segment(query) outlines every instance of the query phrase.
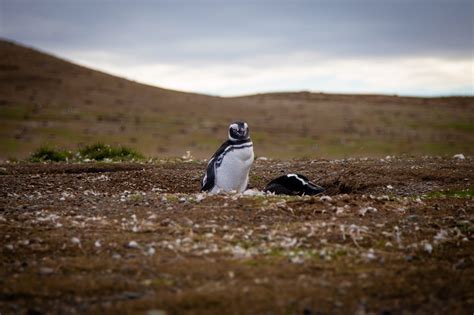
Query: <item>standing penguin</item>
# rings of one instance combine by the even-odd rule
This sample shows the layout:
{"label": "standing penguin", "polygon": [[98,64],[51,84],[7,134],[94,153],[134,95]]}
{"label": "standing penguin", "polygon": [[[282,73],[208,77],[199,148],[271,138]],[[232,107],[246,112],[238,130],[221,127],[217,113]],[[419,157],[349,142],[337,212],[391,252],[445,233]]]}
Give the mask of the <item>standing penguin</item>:
{"label": "standing penguin", "polygon": [[208,162],[206,172],[201,181],[201,191],[206,191],[210,193],[214,193],[235,191],[240,193],[244,191],[247,187],[250,168],[254,160],[253,144],[249,136],[249,128],[246,122],[237,121],[229,125],[228,140],[221,145]]}

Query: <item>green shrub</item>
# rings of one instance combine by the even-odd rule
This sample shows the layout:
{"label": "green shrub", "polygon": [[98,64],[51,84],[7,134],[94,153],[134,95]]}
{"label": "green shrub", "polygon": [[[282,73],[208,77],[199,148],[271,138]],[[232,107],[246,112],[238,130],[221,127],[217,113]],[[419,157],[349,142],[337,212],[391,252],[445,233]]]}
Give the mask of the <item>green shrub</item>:
{"label": "green shrub", "polygon": [[112,147],[112,146],[100,143],[96,143],[98,144],[89,145],[79,150],[80,156],[85,159],[100,161],[107,159],[118,161],[138,159],[144,159],[143,155],[139,153],[133,149],[123,146],[117,147]]}
{"label": "green shrub", "polygon": [[29,161],[34,162],[43,162],[48,161],[59,162],[63,162],[72,160],[79,161],[87,159],[97,161],[120,161],[139,160],[144,158],[144,156],[135,150],[124,146],[116,147],[100,143],[89,145],[82,148],[75,154],[69,151],[55,149],[47,146],[43,146],[38,149],[29,157]]}
{"label": "green shrub", "polygon": [[29,160],[33,162],[41,162],[50,161],[57,162],[66,161],[71,158],[72,155],[71,152],[66,151],[62,150],[58,150],[47,146],[43,146],[38,149],[30,156]]}

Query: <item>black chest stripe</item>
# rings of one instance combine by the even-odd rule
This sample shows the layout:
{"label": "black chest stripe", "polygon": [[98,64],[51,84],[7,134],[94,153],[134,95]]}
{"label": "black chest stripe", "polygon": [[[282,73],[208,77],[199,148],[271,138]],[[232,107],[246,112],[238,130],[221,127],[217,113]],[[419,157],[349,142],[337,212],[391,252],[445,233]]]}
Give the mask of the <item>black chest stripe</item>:
{"label": "black chest stripe", "polygon": [[246,148],[253,147],[253,144],[251,143],[249,144],[242,145],[236,146],[230,146],[217,158],[216,163],[216,167],[219,167],[222,163],[223,159],[227,153],[228,153],[235,150]]}

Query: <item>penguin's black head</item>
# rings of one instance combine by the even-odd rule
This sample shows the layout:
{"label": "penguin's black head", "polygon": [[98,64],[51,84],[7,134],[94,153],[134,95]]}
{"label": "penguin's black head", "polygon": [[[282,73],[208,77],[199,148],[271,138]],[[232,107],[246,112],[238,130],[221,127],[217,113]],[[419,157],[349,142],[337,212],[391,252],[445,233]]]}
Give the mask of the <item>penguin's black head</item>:
{"label": "penguin's black head", "polygon": [[229,127],[229,132],[228,136],[231,141],[245,140],[249,138],[249,130],[248,125],[246,122],[236,121],[238,122],[233,122]]}

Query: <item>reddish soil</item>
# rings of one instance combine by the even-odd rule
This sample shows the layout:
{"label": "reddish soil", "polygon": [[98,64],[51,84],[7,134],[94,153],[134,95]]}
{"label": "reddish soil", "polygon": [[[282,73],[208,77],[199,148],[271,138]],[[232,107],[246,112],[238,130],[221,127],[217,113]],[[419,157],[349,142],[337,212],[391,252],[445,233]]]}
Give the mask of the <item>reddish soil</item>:
{"label": "reddish soil", "polygon": [[285,172],[300,172],[326,188],[328,196],[300,197],[223,195],[213,196],[198,193],[199,180],[206,163],[174,161],[140,164],[5,164],[0,167],[0,314],[136,313],[141,314],[323,314],[331,313],[352,314],[470,314],[474,309],[474,288],[473,197],[474,166],[470,157],[463,160],[435,158],[392,158],[374,159],[275,161],[256,161],[252,170],[250,187],[261,190],[267,181]]}

